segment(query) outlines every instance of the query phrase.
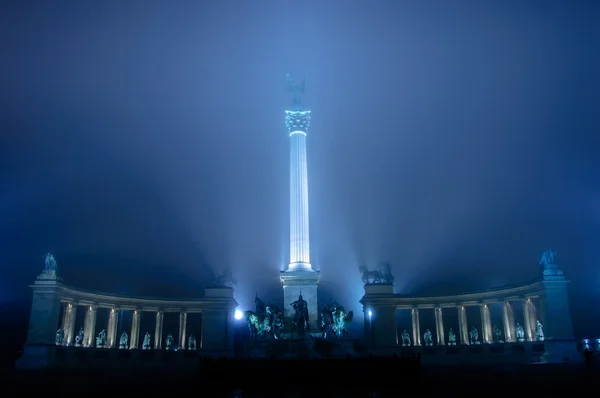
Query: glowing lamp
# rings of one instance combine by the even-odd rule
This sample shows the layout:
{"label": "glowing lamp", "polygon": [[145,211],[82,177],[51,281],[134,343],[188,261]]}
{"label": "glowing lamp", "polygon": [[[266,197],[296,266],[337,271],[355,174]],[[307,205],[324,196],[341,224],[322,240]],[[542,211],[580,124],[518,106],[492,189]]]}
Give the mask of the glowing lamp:
{"label": "glowing lamp", "polygon": [[243,312],[241,310],[237,309],[236,309],[234,314],[234,318],[237,320],[241,320],[243,317]]}
{"label": "glowing lamp", "polygon": [[368,313],[369,318],[371,318],[373,314],[371,310],[369,310]]}

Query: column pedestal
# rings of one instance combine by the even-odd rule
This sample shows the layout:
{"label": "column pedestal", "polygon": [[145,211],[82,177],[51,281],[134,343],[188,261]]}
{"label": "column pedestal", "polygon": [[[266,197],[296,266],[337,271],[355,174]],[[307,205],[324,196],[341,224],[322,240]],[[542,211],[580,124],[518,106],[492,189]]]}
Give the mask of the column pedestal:
{"label": "column pedestal", "polygon": [[[281,272],[280,279],[283,286],[284,296],[284,306],[283,310],[284,316],[284,326],[286,331],[293,331],[295,329],[292,323],[295,313],[291,304],[297,300],[302,293],[303,299],[307,302],[309,321],[309,333],[319,334],[318,297],[317,292],[320,276],[320,272],[300,269],[289,270],[290,271]],[[295,334],[296,333],[292,333],[292,338]]]}

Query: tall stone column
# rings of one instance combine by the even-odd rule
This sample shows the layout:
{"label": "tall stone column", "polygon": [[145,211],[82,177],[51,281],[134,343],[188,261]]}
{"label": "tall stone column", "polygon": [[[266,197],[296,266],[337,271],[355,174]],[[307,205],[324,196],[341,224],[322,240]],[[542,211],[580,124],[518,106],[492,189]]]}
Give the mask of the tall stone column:
{"label": "tall stone column", "polygon": [[532,340],[536,340],[536,329],[537,313],[535,305],[532,299],[527,297],[526,301],[526,305],[529,315],[530,326],[529,326],[532,333]]}
{"label": "tall stone column", "polygon": [[492,331],[490,311],[488,304],[481,304],[480,309],[482,328],[482,337],[483,342],[489,344],[493,342]]}
{"label": "tall stone column", "polygon": [[179,349],[185,349],[186,343],[186,339],[187,317],[187,312],[180,312],[179,327],[179,336],[178,345]]}
{"label": "tall stone column", "polygon": [[97,310],[97,306],[93,305],[89,306],[85,316],[84,323],[84,347],[94,347],[95,345],[94,343],[96,326]]}
{"label": "tall stone column", "polygon": [[141,311],[136,309],[133,313],[132,320],[132,324],[130,340],[130,349],[138,349],[139,347],[139,335],[140,329]]}
{"label": "tall stone column", "polygon": [[419,310],[418,308],[414,308],[411,310],[412,326],[413,342],[414,346],[421,346],[420,322],[419,315]]}
{"label": "tall stone column", "polygon": [[310,331],[318,331],[318,299],[317,292],[321,273],[313,271],[310,259],[308,180],[306,146],[306,140],[311,118],[311,112],[302,110],[300,104],[295,104],[293,110],[286,110],[285,124],[289,133],[290,143],[290,262],[287,270],[281,273],[280,278],[284,291],[284,321],[286,330],[293,330],[292,321],[294,314],[292,303],[299,299],[301,294],[307,305]]}
{"label": "tall stone column", "polygon": [[467,319],[466,314],[466,309],[464,306],[460,306],[456,308],[458,309],[459,332],[461,341],[462,344],[467,345],[469,344],[468,331]]}
{"label": "tall stone column", "polygon": [[514,329],[515,331],[514,318],[514,314],[511,303],[507,301],[502,303],[503,315],[503,319],[505,339],[506,342],[514,342],[515,340]]}
{"label": "tall stone column", "polygon": [[442,308],[438,307],[436,307],[434,311],[435,311],[436,332],[437,338],[437,344],[442,346],[445,345],[445,337],[443,321],[443,315]]}
{"label": "tall stone column", "polygon": [[114,348],[116,345],[116,336],[118,328],[118,322],[119,310],[114,308],[110,308],[107,332],[107,342],[108,348]]}
{"label": "tall stone column", "polygon": [[529,310],[527,298],[522,301],[523,310],[524,324],[523,326],[525,331],[525,336],[527,341],[533,341],[533,336],[531,328],[530,312]]}
{"label": "tall stone column", "polygon": [[64,338],[63,345],[68,346],[72,345],[74,335],[74,331],[76,312],[76,307],[70,302],[65,302],[63,308],[63,321],[62,328],[65,333]]}
{"label": "tall stone column", "polygon": [[164,312],[159,310],[156,314],[155,338],[154,349],[162,349],[162,336],[164,316]]}

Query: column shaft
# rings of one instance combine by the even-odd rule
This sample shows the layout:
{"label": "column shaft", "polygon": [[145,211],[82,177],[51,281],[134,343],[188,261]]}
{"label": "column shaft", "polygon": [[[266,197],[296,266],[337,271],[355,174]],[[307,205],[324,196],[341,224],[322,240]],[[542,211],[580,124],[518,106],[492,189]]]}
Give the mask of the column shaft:
{"label": "column shaft", "polygon": [[523,307],[524,325],[523,325],[525,332],[525,336],[527,341],[533,341],[532,334],[530,316],[529,308],[528,303],[528,299],[523,300]]}
{"label": "column shaft", "polygon": [[118,319],[119,311],[113,307],[110,311],[109,316],[107,331],[107,344],[108,348],[114,348],[116,345],[116,336],[118,328]]}
{"label": "column shaft", "polygon": [[156,314],[155,338],[155,340],[154,349],[161,349],[162,347],[162,332],[163,328],[164,312],[159,310]]}
{"label": "column shaft", "polygon": [[179,327],[179,333],[178,348],[181,349],[185,349],[186,343],[186,337],[187,317],[187,313],[185,312],[181,312],[180,314]]}
{"label": "column shaft", "polygon": [[310,268],[309,227],[308,198],[307,160],[306,153],[306,134],[298,132],[290,136],[290,154],[291,159],[290,168],[290,268]]}
{"label": "column shaft", "polygon": [[139,339],[139,333],[140,323],[141,311],[139,310],[134,310],[132,320],[132,324],[130,340],[130,349],[138,349]]}
{"label": "column shaft", "polygon": [[482,329],[482,337],[483,343],[489,343],[493,342],[491,321],[489,305],[485,304],[481,304],[480,309]]}
{"label": "column shaft", "polygon": [[413,344],[415,346],[421,346],[420,330],[419,309],[414,307],[411,311],[412,322]]}
{"label": "column shaft", "polygon": [[63,319],[62,328],[65,334],[64,337],[63,345],[68,346],[72,344],[74,332],[75,319],[76,311],[76,307],[71,303],[64,303],[63,311],[64,311],[63,315]]}
{"label": "column shaft", "polygon": [[445,345],[445,337],[443,321],[443,313],[441,308],[437,307],[434,311],[435,311],[436,332],[437,338],[437,344],[440,345]]}
{"label": "column shaft", "polygon": [[97,311],[95,306],[89,306],[85,316],[84,325],[84,341],[83,345],[86,347],[94,347],[94,343],[96,324],[96,319]]}
{"label": "column shaft", "polygon": [[467,345],[469,344],[468,331],[467,319],[466,314],[466,308],[463,306],[459,306],[458,309],[458,316],[459,324],[461,343]]}
{"label": "column shaft", "polygon": [[537,340],[536,329],[537,313],[535,305],[533,301],[529,298],[528,298],[526,302],[529,313],[530,328],[532,332],[532,340]]}

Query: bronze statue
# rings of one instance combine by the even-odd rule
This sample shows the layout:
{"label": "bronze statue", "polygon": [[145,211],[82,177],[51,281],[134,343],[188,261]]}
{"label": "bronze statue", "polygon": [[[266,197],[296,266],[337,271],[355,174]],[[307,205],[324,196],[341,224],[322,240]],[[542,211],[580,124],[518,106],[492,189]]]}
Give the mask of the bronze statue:
{"label": "bronze statue", "polygon": [[301,336],[305,335],[305,331],[309,329],[309,320],[307,303],[300,294],[297,300],[291,304],[291,305],[295,311],[293,322],[296,327],[297,333]]}
{"label": "bronze statue", "polygon": [[286,77],[288,85],[288,90],[293,92],[292,105],[292,110],[297,111],[301,111],[302,109],[301,94],[305,92],[305,80],[299,85],[294,81],[289,73],[286,73]]}

